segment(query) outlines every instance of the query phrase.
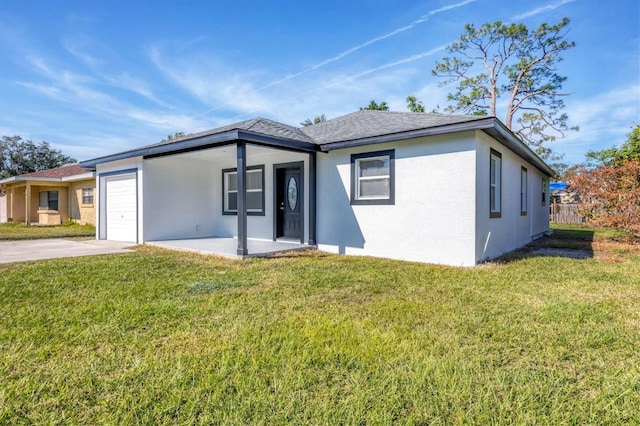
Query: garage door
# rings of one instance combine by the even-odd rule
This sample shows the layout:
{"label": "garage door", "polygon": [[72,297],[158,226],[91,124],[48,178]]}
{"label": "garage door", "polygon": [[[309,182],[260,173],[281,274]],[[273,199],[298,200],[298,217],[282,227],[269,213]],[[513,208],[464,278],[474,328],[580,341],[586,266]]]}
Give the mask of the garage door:
{"label": "garage door", "polygon": [[137,210],[136,181],[135,174],[122,175],[107,177],[105,182],[106,196],[106,240],[132,242],[137,242]]}

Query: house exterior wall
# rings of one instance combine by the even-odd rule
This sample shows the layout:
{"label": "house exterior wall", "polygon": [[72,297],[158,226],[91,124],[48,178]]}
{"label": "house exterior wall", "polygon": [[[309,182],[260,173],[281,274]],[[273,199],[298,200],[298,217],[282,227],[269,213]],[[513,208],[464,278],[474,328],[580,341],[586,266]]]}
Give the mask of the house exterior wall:
{"label": "house exterior wall", "polygon": [[[57,225],[69,220],[69,192],[68,185],[62,185],[53,183],[39,182],[35,182],[30,185],[31,197],[29,201],[30,205],[29,214],[29,223],[37,223],[43,225]],[[42,191],[58,191],[58,211],[39,210],[39,193]]]}
{"label": "house exterior wall", "polygon": [[[139,242],[200,237],[237,237],[237,215],[223,215],[222,169],[236,168],[235,145],[230,145],[223,149],[219,148],[144,160],[140,159],[135,162],[115,162],[98,165],[98,174],[108,173],[135,168],[138,172]],[[264,165],[264,176],[265,214],[261,216],[247,216],[247,234],[249,238],[273,240],[274,207],[273,164],[304,162],[304,239],[308,240],[309,184],[308,154],[247,145],[247,166]],[[105,224],[99,223],[99,234]],[[97,211],[105,213],[101,206]],[[104,200],[96,195],[96,200]]]}
{"label": "house exterior wall", "polygon": [[7,220],[22,222],[26,222],[25,200],[26,194],[26,187],[25,183],[20,185],[16,185],[8,186],[6,191],[7,211]]}
{"label": "house exterior wall", "polygon": [[[551,196],[549,186],[550,178],[546,176],[542,173],[535,169],[536,174],[532,177],[530,185],[531,192],[531,196],[532,226],[531,237],[536,238],[550,230],[550,210]],[[546,181],[546,190],[544,202],[542,200],[542,182]]]}
{"label": "house exterior wall", "polygon": [[145,176],[143,201],[145,205],[144,235],[146,241],[186,238],[195,238],[214,235],[214,206],[215,202],[213,188],[215,170],[207,160],[189,159],[179,156],[169,156],[144,161],[144,170]]}
{"label": "house exterior wall", "polygon": [[[295,162],[304,162],[303,180],[304,186],[303,200],[304,206],[304,241],[308,241],[309,209],[309,173],[308,154],[304,154],[288,151],[264,148],[253,146],[247,146],[247,166],[264,165],[265,190],[265,216],[247,216],[247,234],[249,238],[272,240],[274,236],[274,165]],[[214,178],[215,203],[214,207],[215,219],[214,235],[225,237],[237,236],[237,215],[222,215],[223,192],[222,183],[222,169],[236,168],[235,157],[224,162],[216,163],[217,172]]]}
{"label": "house exterior wall", "polygon": [[[476,188],[477,211],[476,226],[476,263],[496,257],[530,243],[533,237],[549,230],[548,207],[541,206],[541,182],[544,175],[535,167],[483,132],[477,130],[477,144],[476,167],[477,171]],[[490,197],[489,193],[490,177],[490,154],[492,148],[501,154],[501,217],[495,218],[490,218]],[[521,189],[521,167],[527,168],[528,183],[527,188],[527,215],[521,215],[520,195]]]}
{"label": "house exterior wall", "polygon": [[[475,265],[475,139],[475,132],[463,132],[444,136],[436,136],[397,142],[342,149],[318,155],[317,212],[317,240],[319,249],[335,253],[376,256],[404,260],[467,266]],[[395,149],[395,203],[391,205],[350,205],[351,169],[351,154],[388,150]]]}
{"label": "house exterior wall", "polygon": [[[97,196],[96,187],[96,178],[89,179],[70,183],[69,192],[69,219],[82,224],[96,224],[96,212],[95,208]],[[92,187],[94,195],[94,203],[88,204],[83,204],[83,189]]]}

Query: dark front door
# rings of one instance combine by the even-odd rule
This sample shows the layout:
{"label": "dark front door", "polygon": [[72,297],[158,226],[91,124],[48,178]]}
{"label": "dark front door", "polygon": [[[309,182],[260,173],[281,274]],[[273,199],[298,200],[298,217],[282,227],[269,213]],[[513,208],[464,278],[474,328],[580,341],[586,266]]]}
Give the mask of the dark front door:
{"label": "dark front door", "polygon": [[285,169],[279,169],[277,173],[277,184],[278,188],[277,195],[277,237],[301,239],[302,227],[302,195],[301,168],[287,168]]}

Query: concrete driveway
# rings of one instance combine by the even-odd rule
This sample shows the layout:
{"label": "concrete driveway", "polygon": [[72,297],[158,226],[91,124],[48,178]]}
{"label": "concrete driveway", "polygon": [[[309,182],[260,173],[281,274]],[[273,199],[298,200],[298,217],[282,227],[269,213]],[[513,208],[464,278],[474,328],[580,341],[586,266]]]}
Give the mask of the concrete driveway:
{"label": "concrete driveway", "polygon": [[86,240],[82,241],[61,239],[42,239],[40,240],[0,241],[0,263],[8,263],[57,258],[73,257],[106,254],[128,253],[132,251],[125,248],[136,245],[134,243],[118,242],[99,240]]}

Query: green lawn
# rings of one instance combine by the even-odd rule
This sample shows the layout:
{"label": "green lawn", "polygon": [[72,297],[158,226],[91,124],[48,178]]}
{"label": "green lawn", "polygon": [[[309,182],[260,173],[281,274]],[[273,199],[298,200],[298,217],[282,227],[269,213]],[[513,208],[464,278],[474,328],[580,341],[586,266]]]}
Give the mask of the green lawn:
{"label": "green lawn", "polygon": [[309,252],[271,258],[236,261],[143,247],[130,254],[44,261],[0,266],[0,424],[587,424],[640,424],[640,247],[611,240],[609,234],[565,228],[553,240],[589,245],[596,257],[585,260],[531,256],[525,252],[475,268],[466,269]]}
{"label": "green lawn", "polygon": [[52,226],[29,226],[20,222],[10,222],[0,224],[0,240],[17,240],[32,239],[55,238],[93,237],[97,234],[94,226],[90,225],[80,225],[74,222],[68,222],[60,225]]}

